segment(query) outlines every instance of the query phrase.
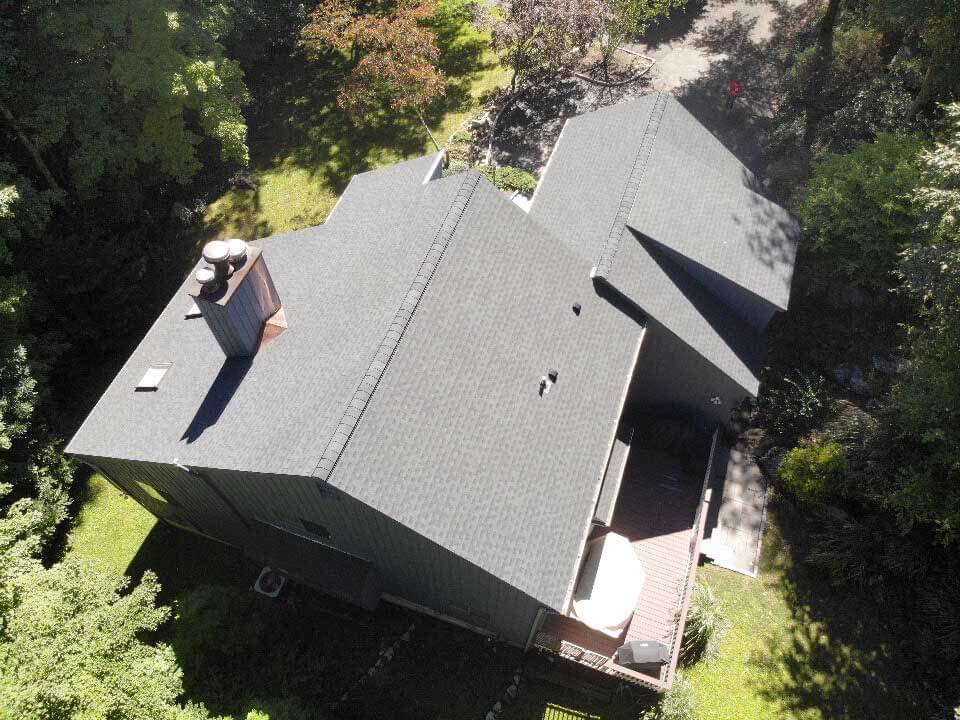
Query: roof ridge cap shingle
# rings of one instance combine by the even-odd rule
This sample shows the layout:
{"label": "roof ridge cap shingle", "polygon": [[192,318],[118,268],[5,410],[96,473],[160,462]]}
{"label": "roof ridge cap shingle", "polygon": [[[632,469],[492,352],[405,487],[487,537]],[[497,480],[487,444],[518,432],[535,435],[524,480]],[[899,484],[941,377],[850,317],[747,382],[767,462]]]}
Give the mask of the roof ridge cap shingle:
{"label": "roof ridge cap shingle", "polygon": [[645,171],[670,95],[660,92],[650,113],[630,176],[624,187],[619,206],[601,250],[600,256],[594,269],[593,276],[608,280],[624,229],[636,200]]}
{"label": "roof ridge cap shingle", "polygon": [[467,172],[440,225],[427,252],[384,337],[380,343],[368,367],[351,397],[312,474],[323,482],[328,480],[337,462],[359,423],[363,413],[396,351],[400,341],[422,298],[427,286],[432,278],[457,227],[478,185],[481,174],[474,172]]}

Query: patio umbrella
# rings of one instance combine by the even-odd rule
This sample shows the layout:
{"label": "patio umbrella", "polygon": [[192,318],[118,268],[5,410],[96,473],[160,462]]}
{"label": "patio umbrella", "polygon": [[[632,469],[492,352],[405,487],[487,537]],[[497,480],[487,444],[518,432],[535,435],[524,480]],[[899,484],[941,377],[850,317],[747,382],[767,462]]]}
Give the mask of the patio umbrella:
{"label": "patio umbrella", "polygon": [[615,533],[609,533],[588,543],[588,553],[574,595],[573,616],[591,628],[617,638],[633,615],[644,583],[644,571],[641,563],[628,539]]}

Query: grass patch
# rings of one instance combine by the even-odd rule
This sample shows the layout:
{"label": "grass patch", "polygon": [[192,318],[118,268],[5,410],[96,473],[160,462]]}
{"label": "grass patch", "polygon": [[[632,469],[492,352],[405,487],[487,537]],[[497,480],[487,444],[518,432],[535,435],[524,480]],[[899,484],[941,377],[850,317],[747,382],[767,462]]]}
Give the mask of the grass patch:
{"label": "grass patch", "polygon": [[69,555],[94,562],[105,569],[124,574],[146,539],[157,524],[157,519],[134,500],[119,490],[100,474],[92,474],[81,496],[82,506],[68,539]]}
{"label": "grass patch", "polygon": [[[257,104],[250,119],[251,162],[258,188],[254,190],[231,190],[209,205],[205,218],[204,239],[235,236],[250,238],[291,231],[323,222],[352,175],[434,151],[431,141],[414,113],[399,114],[386,110],[359,117],[349,117],[336,104],[336,87],[346,71],[343,59],[334,53],[313,62],[300,52],[266,61],[247,77]],[[448,78],[446,96],[438,100],[425,115],[431,130],[441,144],[481,107],[481,99],[508,81],[508,72],[500,66],[487,33],[478,32],[470,22],[465,0],[443,0],[434,24],[441,52],[440,66]]]}
{"label": "grass patch", "polygon": [[718,659],[710,664],[697,664],[685,672],[697,694],[697,717],[701,720],[738,720],[742,718],[779,718],[791,720],[895,719],[924,716],[917,688],[912,685],[909,668],[899,663],[887,645],[883,625],[883,610],[866,600],[839,592],[820,574],[793,559],[801,556],[804,528],[802,514],[780,502],[771,512],[771,521],[765,538],[760,576],[756,580],[708,565],[700,569],[699,577],[709,583],[720,598],[732,626],[722,642]]}

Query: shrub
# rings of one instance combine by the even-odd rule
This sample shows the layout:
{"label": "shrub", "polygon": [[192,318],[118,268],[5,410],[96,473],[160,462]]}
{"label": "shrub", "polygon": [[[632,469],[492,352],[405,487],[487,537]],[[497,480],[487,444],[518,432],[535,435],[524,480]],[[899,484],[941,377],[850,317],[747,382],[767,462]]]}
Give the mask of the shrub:
{"label": "shrub", "polygon": [[519,168],[509,166],[495,167],[488,165],[481,165],[477,167],[483,175],[500,190],[517,191],[528,196],[534,192],[537,184],[537,178],[530,173]]}
{"label": "shrub", "polygon": [[807,375],[795,370],[787,375],[769,375],[763,380],[754,421],[760,426],[769,430],[780,440],[790,444],[797,438],[807,434],[821,423],[830,407],[825,378],[818,374]]}
{"label": "shrub", "polygon": [[720,599],[707,583],[697,582],[692,598],[681,646],[681,660],[684,665],[690,665],[701,660],[711,662],[718,657],[721,642],[730,625]]}
{"label": "shrub", "polygon": [[683,675],[677,675],[673,687],[662,695],[658,703],[652,707],[642,712],[640,716],[640,720],[692,720],[695,716],[696,696],[692,685]]}
{"label": "shrub", "polygon": [[780,476],[787,489],[803,502],[818,504],[827,499],[841,480],[847,468],[846,449],[838,442],[804,444],[791,450],[787,455],[780,469]]}
{"label": "shrub", "polygon": [[471,144],[473,140],[473,134],[468,130],[463,129],[456,132],[449,138],[448,144]]}

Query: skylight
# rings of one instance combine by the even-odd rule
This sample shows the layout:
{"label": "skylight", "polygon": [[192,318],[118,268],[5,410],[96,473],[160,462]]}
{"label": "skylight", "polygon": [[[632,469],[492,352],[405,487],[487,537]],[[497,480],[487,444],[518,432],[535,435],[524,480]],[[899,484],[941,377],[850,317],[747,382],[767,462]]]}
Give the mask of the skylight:
{"label": "skylight", "polygon": [[150,366],[134,389],[137,391],[156,391],[161,381],[173,363],[157,363]]}

